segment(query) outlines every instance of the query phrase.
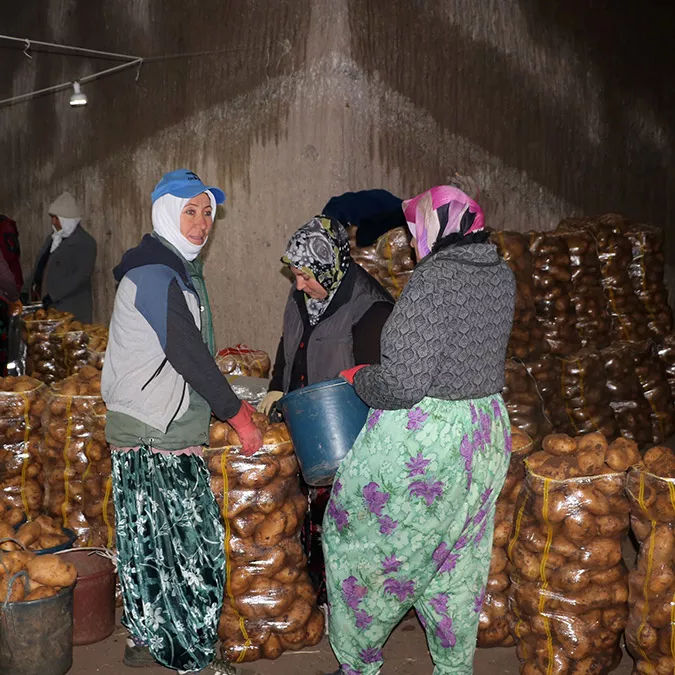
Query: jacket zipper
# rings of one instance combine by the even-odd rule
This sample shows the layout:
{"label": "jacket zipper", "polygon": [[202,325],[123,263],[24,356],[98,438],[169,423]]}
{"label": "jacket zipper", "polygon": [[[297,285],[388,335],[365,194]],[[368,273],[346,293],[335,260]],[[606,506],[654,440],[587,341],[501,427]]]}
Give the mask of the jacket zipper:
{"label": "jacket zipper", "polygon": [[156,370],[147,382],[141,387],[141,391],[144,391],[147,386],[158,376],[167,362],[168,360],[166,356],[164,359]]}
{"label": "jacket zipper", "polygon": [[170,421],[167,426],[167,430],[168,429],[175,419],[182,405],[185,396],[186,386],[187,388],[187,384],[184,380],[184,383],[182,395],[178,406]]}

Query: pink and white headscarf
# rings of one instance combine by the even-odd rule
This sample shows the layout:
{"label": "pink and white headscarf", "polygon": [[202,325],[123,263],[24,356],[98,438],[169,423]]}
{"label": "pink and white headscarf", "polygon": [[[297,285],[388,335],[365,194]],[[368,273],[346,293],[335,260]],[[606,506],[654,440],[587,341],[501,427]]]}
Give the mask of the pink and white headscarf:
{"label": "pink and white headscarf", "polygon": [[[420,259],[430,254],[437,242],[451,234],[456,233],[463,236],[484,230],[484,215],[480,206],[460,189],[450,186],[436,186],[402,203],[403,210],[410,232],[416,240]],[[465,214],[471,214],[474,216],[464,218]]]}

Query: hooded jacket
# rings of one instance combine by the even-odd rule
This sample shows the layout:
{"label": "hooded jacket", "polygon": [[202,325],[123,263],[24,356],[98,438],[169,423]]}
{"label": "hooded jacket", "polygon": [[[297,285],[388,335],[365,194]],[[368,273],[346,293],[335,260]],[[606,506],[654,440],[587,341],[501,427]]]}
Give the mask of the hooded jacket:
{"label": "hooded jacket", "polygon": [[208,443],[208,431],[211,411],[222,420],[232,418],[239,410],[241,403],[218,368],[209,347],[208,322],[203,318],[208,312],[206,297],[201,297],[190,274],[188,265],[169,244],[152,235],[146,235],[137,247],[127,251],[113,273],[118,284],[102,377],[102,394],[108,408],[106,435],[110,443],[121,447],[145,444],[167,450],[176,450]]}

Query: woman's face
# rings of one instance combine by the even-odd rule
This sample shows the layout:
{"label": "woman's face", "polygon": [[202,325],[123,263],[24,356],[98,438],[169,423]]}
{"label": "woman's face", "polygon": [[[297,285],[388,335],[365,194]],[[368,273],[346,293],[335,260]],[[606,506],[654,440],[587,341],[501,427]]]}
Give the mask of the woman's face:
{"label": "woman's face", "polygon": [[180,221],[180,232],[190,243],[200,246],[204,244],[209,234],[213,224],[213,216],[211,204],[209,196],[204,192],[190,199],[181,212]]}
{"label": "woman's face", "polygon": [[297,268],[290,268],[295,276],[296,288],[303,292],[309,297],[313,299],[325,299],[328,295],[328,291],[320,285],[318,281]]}
{"label": "woman's face", "polygon": [[62,228],[60,221],[58,217],[54,215],[51,215],[51,222],[53,227],[59,232]]}

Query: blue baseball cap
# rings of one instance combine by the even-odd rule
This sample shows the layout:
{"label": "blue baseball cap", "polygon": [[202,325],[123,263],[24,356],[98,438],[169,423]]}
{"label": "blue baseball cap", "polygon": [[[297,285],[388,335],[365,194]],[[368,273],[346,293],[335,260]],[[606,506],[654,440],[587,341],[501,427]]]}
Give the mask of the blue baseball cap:
{"label": "blue baseball cap", "polygon": [[221,204],[225,201],[226,197],[223,191],[218,188],[205,185],[196,173],[185,169],[180,169],[165,174],[154,188],[151,197],[153,203],[159,198],[167,194],[170,194],[180,198],[189,199],[208,190],[212,193],[217,204]]}

